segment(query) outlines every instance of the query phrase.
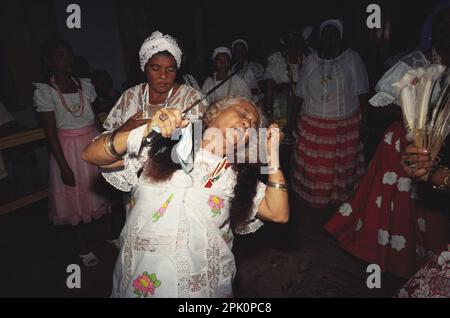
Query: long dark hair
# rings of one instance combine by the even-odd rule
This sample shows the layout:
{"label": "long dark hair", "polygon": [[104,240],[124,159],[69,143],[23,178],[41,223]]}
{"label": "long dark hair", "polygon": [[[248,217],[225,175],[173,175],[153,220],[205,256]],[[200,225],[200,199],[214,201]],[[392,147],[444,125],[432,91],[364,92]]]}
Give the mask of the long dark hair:
{"label": "long dark hair", "polygon": [[[236,174],[236,183],[234,187],[234,196],[230,203],[230,216],[232,229],[237,229],[245,225],[244,223],[251,213],[253,205],[253,199],[256,195],[259,173],[260,164],[234,163],[231,167]],[[161,182],[169,180],[177,170],[181,169],[181,166],[173,162],[171,158],[171,151],[176,142],[168,139],[162,139],[161,143],[154,148],[164,149],[155,153],[150,153],[149,158],[144,167],[144,173],[152,182]],[[210,106],[202,119],[205,128],[226,108],[244,100],[251,103],[247,98],[229,98],[221,100]],[[262,118],[260,114],[261,122]]]}

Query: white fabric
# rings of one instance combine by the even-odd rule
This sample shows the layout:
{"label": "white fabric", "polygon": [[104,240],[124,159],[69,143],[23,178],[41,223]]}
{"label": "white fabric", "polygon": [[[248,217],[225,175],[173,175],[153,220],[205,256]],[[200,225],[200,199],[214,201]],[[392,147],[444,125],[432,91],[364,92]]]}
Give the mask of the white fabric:
{"label": "white fabric", "polygon": [[145,70],[145,66],[151,57],[159,52],[166,51],[172,54],[176,61],[178,69],[181,65],[182,53],[175,39],[168,34],[164,35],[160,31],[155,31],[144,41],[140,49],[139,53],[141,69],[143,71]]}
{"label": "white fabric", "polygon": [[285,59],[281,53],[282,52],[277,52],[267,57],[267,64],[264,75],[264,79],[273,79],[277,85],[278,84],[289,83],[289,80],[286,67],[287,67]]}
{"label": "white fabric", "polygon": [[228,55],[231,61],[232,57],[232,55],[230,50],[226,47],[217,47],[213,52],[212,57],[213,61],[215,59],[217,55],[223,53]]}
{"label": "white fabric", "polygon": [[377,93],[368,101],[371,105],[376,107],[387,106],[391,104],[400,105],[399,94],[397,90],[392,85],[397,82],[409,71],[416,68],[429,66],[430,62],[426,58],[421,51],[415,51],[403,57],[383,75],[376,85],[375,89]]}
{"label": "white fabric", "polygon": [[[146,84],[140,84],[125,91],[110,112],[103,125],[108,133],[120,127],[132,116],[142,109],[142,95]],[[141,149],[139,157],[132,153],[125,154],[124,167],[113,171],[109,170],[102,170],[103,177],[116,188],[122,191],[127,192],[131,190],[138,180],[137,176],[139,171],[148,158],[149,147]],[[202,97],[201,93],[186,85],[181,85],[175,93],[168,100],[168,107],[178,109],[182,111],[191,105],[196,101]],[[207,106],[207,102],[203,101],[187,114],[187,118],[194,120],[201,117]],[[161,105],[153,105],[149,107],[154,112],[164,106],[162,103]]]}
{"label": "white fabric", "polygon": [[[365,66],[359,54],[354,51],[348,49],[335,59],[331,60],[320,59],[317,53],[313,53],[306,58],[298,79],[296,90],[296,94],[304,99],[303,110],[310,115],[323,118],[337,118],[349,115],[357,111],[359,104],[358,95],[364,94],[369,92],[369,87],[368,78]],[[329,74],[331,79],[326,87],[329,98],[328,102],[323,97],[325,90],[322,84],[322,78]]]}
{"label": "white fabric", "polygon": [[[236,271],[234,257],[232,251],[233,234],[229,224],[229,207],[236,179],[235,172],[229,167],[209,190],[202,187],[204,181],[222,159],[200,148],[196,156],[194,169],[189,175],[180,169],[166,182],[153,183],[142,175],[133,190],[131,199],[134,203],[121,235],[121,249],[114,271],[112,297],[137,297],[137,291],[144,292],[149,297],[189,298],[202,297],[213,297],[220,298],[232,296],[232,282]],[[257,189],[257,193],[247,227],[243,232],[253,232],[264,224],[255,217],[265,192],[265,185],[260,183]],[[148,290],[140,289],[139,280],[143,274],[151,277],[158,286]],[[213,199],[221,203],[215,205]]]}
{"label": "white fabric", "polygon": [[324,28],[329,25],[333,26],[339,30],[341,40],[343,36],[343,24],[342,20],[338,19],[330,19],[325,21],[320,25],[320,34],[321,34]]}
{"label": "white fabric", "polygon": [[[247,85],[250,90],[259,89],[258,83],[264,79],[264,70],[261,64],[254,62],[250,61],[246,61],[244,66],[237,74],[245,81]],[[254,94],[252,97],[253,101],[256,102],[261,98],[260,94]],[[235,72],[238,64],[234,64],[232,68],[232,72]]]}
{"label": "white fabric", "polygon": [[[95,121],[95,117],[91,105],[97,97],[94,86],[91,83],[90,79],[80,79],[84,104],[84,111],[80,117],[76,117],[66,110],[63,105],[58,93],[54,88],[47,84],[41,83],[32,83],[36,88],[34,92],[33,102],[37,112],[54,112],[55,114],[56,125],[58,129],[78,129],[92,125]],[[79,93],[74,93],[72,94],[63,94],[65,100],[67,105],[71,110],[75,110],[79,108],[80,102]]]}
{"label": "white fabric", "polygon": [[[246,83],[240,76],[235,75],[207,97],[208,102],[211,104],[223,98],[228,97],[245,97],[252,100],[252,95],[250,90]],[[203,85],[202,90],[203,94],[204,94],[223,81],[214,80],[216,77],[216,73],[214,73],[213,77],[208,77],[205,81]]]}
{"label": "white fabric", "polygon": [[248,44],[245,40],[241,39],[238,39],[234,41],[233,42],[231,46],[232,51],[233,50],[235,45],[240,43],[244,45],[245,46],[247,51],[248,51]]}
{"label": "white fabric", "polygon": [[184,74],[183,77],[185,81],[185,85],[187,85],[197,90],[198,91],[202,90],[201,89],[198,83],[198,82],[193,75],[189,74]]}

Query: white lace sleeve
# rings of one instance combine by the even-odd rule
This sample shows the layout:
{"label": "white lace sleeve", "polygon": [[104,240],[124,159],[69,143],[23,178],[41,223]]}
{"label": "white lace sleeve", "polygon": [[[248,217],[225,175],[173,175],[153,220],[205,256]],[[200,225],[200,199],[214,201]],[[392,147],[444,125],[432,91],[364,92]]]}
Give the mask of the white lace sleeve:
{"label": "white lace sleeve", "polygon": [[138,182],[138,174],[141,169],[148,158],[148,149],[143,149],[139,156],[139,151],[145,128],[145,124],[131,131],[127,141],[127,152],[124,157],[124,166],[121,168],[110,170],[103,169],[101,172],[106,181],[119,190],[125,192],[129,192]]}
{"label": "white lace sleeve", "polygon": [[253,233],[259,229],[259,228],[265,224],[257,217],[257,213],[260,205],[265,195],[266,186],[263,182],[258,182],[256,195],[253,200],[253,207],[250,215],[244,226],[238,229],[236,229],[236,233],[241,234],[248,234]]}

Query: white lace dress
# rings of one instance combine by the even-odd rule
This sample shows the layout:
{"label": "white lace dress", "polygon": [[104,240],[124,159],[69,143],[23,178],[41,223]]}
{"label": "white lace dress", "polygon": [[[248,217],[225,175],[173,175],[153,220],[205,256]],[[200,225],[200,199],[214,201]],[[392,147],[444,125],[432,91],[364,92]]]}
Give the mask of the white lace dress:
{"label": "white lace dress", "polygon": [[[235,172],[231,168],[225,169],[216,182],[208,189],[202,185],[222,159],[200,148],[197,153],[192,172],[188,174],[179,169],[168,182],[153,183],[145,177],[144,172],[138,179],[136,173],[140,168],[136,161],[129,162],[126,156],[125,163],[127,173],[116,176],[132,188],[130,212],[120,238],[121,250],[114,271],[112,297],[219,297],[232,297],[232,283],[236,270],[232,249],[233,234],[230,228],[229,206],[236,180]],[[257,210],[265,194],[266,185],[259,182],[252,212],[242,233],[254,232],[263,224],[256,216]],[[134,176],[130,180],[126,176]]]}

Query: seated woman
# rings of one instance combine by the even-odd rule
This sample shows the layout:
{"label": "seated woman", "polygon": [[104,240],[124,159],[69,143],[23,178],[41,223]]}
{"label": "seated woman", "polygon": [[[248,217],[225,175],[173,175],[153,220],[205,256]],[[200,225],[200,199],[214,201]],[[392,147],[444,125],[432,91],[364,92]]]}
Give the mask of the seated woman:
{"label": "seated woman", "polygon": [[[114,135],[102,135],[91,143],[83,154],[83,159],[98,166],[110,167],[127,172],[118,175],[133,187],[130,213],[121,236],[121,250],[114,272],[112,297],[232,297],[232,281],[236,273],[234,257],[232,252],[233,230],[243,233],[253,232],[263,224],[261,219],[284,223],[288,220],[289,207],[285,178],[276,163],[278,152],[268,146],[267,161],[271,168],[267,185],[257,180],[259,165],[245,163],[229,164],[226,154],[231,146],[236,156],[238,145],[256,146],[249,139],[249,132],[261,126],[261,116],[252,102],[244,98],[223,99],[211,106],[203,117],[203,132],[200,146],[193,160],[193,169],[181,169],[171,161],[170,152],[156,152],[155,156],[150,153],[147,161],[140,165],[129,159],[140,152],[142,140],[156,126],[161,132],[162,136],[167,138],[178,128],[185,128],[188,124],[178,109],[168,108],[157,111],[147,124],[129,131],[119,131]],[[268,145],[279,141],[280,136],[277,125],[272,125],[264,142]],[[111,160],[111,150],[115,153],[124,154],[124,160]],[[188,135],[178,145],[192,138]],[[190,125],[182,131],[190,131]]]}

